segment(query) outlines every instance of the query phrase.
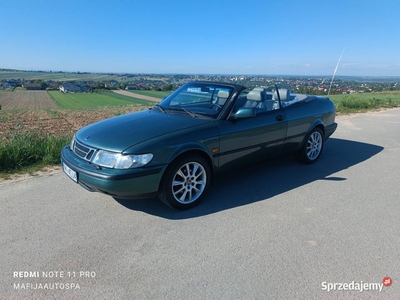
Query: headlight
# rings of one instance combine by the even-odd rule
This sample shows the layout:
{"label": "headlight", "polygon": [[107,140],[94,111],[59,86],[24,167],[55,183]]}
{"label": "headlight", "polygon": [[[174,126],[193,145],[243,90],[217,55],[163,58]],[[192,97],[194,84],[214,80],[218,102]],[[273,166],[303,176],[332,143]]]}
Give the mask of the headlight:
{"label": "headlight", "polygon": [[149,163],[153,158],[153,154],[149,153],[150,154],[134,155],[123,155],[119,153],[115,153],[102,150],[99,150],[96,154],[92,161],[93,163],[103,167],[119,169],[126,169],[140,167],[145,165]]}

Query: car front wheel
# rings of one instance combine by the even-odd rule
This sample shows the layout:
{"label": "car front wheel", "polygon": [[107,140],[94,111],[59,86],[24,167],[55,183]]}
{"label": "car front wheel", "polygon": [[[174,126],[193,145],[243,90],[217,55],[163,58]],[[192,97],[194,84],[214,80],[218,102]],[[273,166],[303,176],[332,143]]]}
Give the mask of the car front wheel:
{"label": "car front wheel", "polygon": [[298,158],[303,162],[309,164],[314,163],[319,159],[323,149],[324,143],[324,139],[322,131],[320,128],[314,128],[307,136],[305,142],[300,151],[298,154]]}
{"label": "car front wheel", "polygon": [[161,201],[171,207],[178,209],[188,209],[198,204],[203,198],[209,185],[210,179],[210,168],[208,162],[202,157],[198,155],[188,155],[174,161],[166,171],[160,185],[159,193],[158,195]]}

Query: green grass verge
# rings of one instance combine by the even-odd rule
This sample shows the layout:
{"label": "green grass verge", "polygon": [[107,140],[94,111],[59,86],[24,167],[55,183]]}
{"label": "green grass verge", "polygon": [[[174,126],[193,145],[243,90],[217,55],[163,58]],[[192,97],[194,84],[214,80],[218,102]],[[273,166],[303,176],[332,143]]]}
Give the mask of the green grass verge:
{"label": "green grass verge", "polygon": [[99,93],[64,93],[57,91],[49,91],[50,95],[58,105],[62,108],[73,109],[77,109],[96,108],[110,106],[139,105],[142,106],[154,106],[154,102],[135,98],[122,95],[111,92]]}
{"label": "green grass verge", "polygon": [[6,178],[8,174],[15,173],[19,171],[26,171],[34,169],[39,169],[47,165],[58,164],[60,163],[60,154],[62,147],[70,142],[72,136],[65,136],[61,137],[43,134],[40,130],[33,130],[25,132],[20,132],[16,128],[11,136],[3,138],[0,142],[0,176]]}
{"label": "green grass verge", "polygon": [[330,96],[331,100],[335,103],[337,113],[347,114],[352,113],[359,112],[363,112],[371,110],[375,110],[385,108],[389,108],[400,107],[400,91],[387,91],[389,92],[350,94],[332,95]]}

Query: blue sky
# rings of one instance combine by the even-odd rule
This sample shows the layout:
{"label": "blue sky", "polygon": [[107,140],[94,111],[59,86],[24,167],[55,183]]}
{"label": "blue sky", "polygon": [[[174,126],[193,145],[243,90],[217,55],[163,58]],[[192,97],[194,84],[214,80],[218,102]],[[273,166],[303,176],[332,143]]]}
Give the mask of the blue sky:
{"label": "blue sky", "polygon": [[399,18],[400,0],[331,0],[325,1],[305,0],[301,1],[287,0],[274,1],[260,0],[232,1],[224,0],[202,1],[180,0],[118,1],[84,0],[76,1],[20,0],[15,2],[6,0],[1,6],[0,26],[1,30],[0,57],[0,68],[85,72],[215,74],[305,75],[332,75],[341,53],[345,50],[336,74],[347,76],[400,76],[400,23]]}

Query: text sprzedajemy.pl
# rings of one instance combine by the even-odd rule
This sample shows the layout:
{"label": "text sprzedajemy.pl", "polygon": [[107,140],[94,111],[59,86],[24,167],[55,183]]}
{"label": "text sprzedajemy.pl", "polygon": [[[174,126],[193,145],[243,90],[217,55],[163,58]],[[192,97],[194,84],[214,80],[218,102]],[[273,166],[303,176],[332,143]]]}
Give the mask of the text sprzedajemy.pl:
{"label": "text sprzedajemy.pl", "polygon": [[323,282],[321,283],[323,292],[324,291],[330,292],[333,291],[356,291],[360,292],[367,291],[377,291],[381,292],[383,288],[384,284],[382,283],[370,283],[361,281],[359,282],[351,281],[353,282],[341,283],[335,283]]}

